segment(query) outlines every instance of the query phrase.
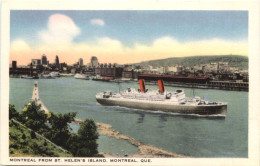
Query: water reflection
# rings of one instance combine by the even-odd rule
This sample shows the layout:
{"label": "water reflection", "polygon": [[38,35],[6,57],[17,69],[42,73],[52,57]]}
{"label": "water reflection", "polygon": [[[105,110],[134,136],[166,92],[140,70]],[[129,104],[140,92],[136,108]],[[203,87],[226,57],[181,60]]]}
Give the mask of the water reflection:
{"label": "water reflection", "polygon": [[144,113],[140,113],[139,116],[137,123],[143,123],[144,121],[145,114]]}
{"label": "water reflection", "polygon": [[149,121],[149,116],[155,117],[158,121],[158,124],[156,123],[157,128],[161,129],[165,127],[167,127],[167,121],[179,120],[184,121],[187,119],[191,121],[196,121],[200,119],[207,120],[212,120],[217,121],[221,123],[225,120],[225,116],[219,115],[204,115],[188,114],[170,113],[158,111],[152,111],[146,110],[134,109],[116,106],[103,106],[110,109],[109,110],[112,112],[116,111],[125,116],[133,114],[138,115],[136,118],[136,123],[138,124],[142,124],[146,123],[145,120],[145,116],[147,116]]}
{"label": "water reflection", "polygon": [[167,115],[160,115],[159,118],[159,123],[158,128],[162,128],[166,126],[167,119]]}

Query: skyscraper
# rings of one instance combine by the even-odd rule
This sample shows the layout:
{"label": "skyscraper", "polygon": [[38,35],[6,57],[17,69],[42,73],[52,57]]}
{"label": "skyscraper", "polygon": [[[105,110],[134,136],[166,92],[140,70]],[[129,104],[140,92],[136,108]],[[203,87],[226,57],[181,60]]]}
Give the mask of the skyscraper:
{"label": "skyscraper", "polygon": [[17,68],[17,61],[12,61],[12,68],[15,69]]}
{"label": "skyscraper", "polygon": [[59,58],[56,54],[55,63],[55,65],[59,65]]}
{"label": "skyscraper", "polygon": [[41,64],[43,65],[47,65],[47,58],[45,54],[42,55]]}
{"label": "skyscraper", "polygon": [[79,60],[79,66],[83,66],[83,59],[81,57]]}
{"label": "skyscraper", "polygon": [[97,57],[93,56],[91,58],[91,66],[93,67],[97,67],[98,65],[98,61]]}

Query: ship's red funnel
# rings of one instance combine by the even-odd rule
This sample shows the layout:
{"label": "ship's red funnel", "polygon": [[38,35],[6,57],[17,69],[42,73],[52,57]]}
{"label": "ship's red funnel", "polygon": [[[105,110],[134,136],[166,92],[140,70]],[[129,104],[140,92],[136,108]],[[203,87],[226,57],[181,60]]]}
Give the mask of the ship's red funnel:
{"label": "ship's red funnel", "polygon": [[159,91],[162,93],[164,93],[165,89],[164,87],[164,83],[163,80],[158,80]]}
{"label": "ship's red funnel", "polygon": [[144,79],[139,79],[138,82],[139,80],[139,84],[141,92],[143,92],[144,94],[145,90],[145,86]]}

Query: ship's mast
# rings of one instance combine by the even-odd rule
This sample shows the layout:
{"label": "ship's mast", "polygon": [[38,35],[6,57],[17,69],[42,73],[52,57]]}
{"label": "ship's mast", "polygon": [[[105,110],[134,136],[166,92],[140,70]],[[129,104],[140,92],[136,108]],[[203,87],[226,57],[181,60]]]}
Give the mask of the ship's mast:
{"label": "ship's mast", "polygon": [[194,88],[192,83],[192,87],[193,97],[195,97],[195,93]]}
{"label": "ship's mast", "polygon": [[115,81],[117,82],[119,89],[119,94],[120,92],[121,88],[120,90],[121,87],[120,86],[120,81],[119,80]]}

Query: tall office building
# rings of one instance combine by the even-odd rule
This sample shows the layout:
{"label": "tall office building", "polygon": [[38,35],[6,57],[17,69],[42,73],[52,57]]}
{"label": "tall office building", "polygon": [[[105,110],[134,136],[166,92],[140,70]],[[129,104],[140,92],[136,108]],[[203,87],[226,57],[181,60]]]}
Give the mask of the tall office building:
{"label": "tall office building", "polygon": [[47,65],[48,63],[47,62],[47,58],[45,54],[43,54],[42,57],[41,61],[42,65]]}
{"label": "tall office building", "polygon": [[79,62],[79,66],[83,66],[83,60],[84,59],[80,58],[78,64]]}
{"label": "tall office building", "polygon": [[93,56],[91,58],[91,66],[93,67],[97,67],[98,65],[98,61],[97,57]]}
{"label": "tall office building", "polygon": [[15,69],[17,68],[17,61],[12,61],[12,68]]}
{"label": "tall office building", "polygon": [[40,66],[41,64],[41,59],[32,59],[31,62],[32,66]]}
{"label": "tall office building", "polygon": [[35,69],[37,69],[41,68],[42,64],[41,66],[41,59],[32,59],[31,62],[31,67]]}
{"label": "tall office building", "polygon": [[56,54],[55,63],[55,65],[59,65],[59,58]]}

